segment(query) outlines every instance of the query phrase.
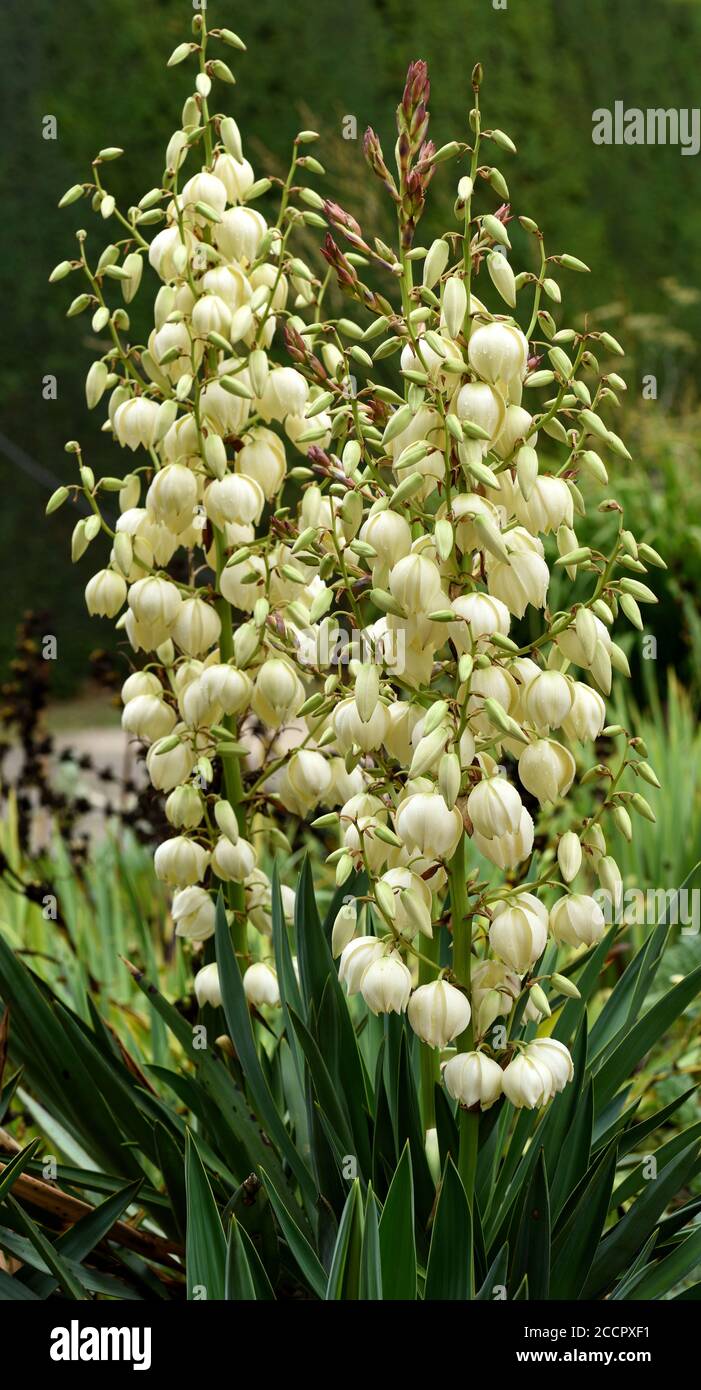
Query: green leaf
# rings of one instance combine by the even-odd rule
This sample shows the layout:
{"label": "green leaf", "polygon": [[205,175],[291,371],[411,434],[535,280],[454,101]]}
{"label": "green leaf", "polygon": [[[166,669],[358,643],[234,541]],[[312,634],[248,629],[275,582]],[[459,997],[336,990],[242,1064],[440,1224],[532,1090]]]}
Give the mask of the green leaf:
{"label": "green leaf", "polygon": [[595,1073],[595,1100],[598,1110],[610,1098],[633,1072],[642,1058],[682,1013],[701,988],[701,965],[670,990],[636,1022]]}
{"label": "green leaf", "polygon": [[224,1296],[227,1301],[274,1301],[274,1294],[267,1275],[251,1239],[243,1227],[232,1214],[230,1225],[226,1262],[225,1292]]}
{"label": "green leaf", "polygon": [[[187,1021],[138,970],[132,974],[138,987],[147,999],[150,1005],[163,1019],[189,1059],[197,1069],[197,1081],[205,1090],[216,1106],[222,1121],[227,1126],[236,1147],[243,1143],[248,1157],[247,1167],[249,1172],[264,1162],[282,1188],[287,1185],[278,1156],[262,1139],[258,1126],[251,1117],[246,1100],[221,1062],[205,1050],[193,1046],[193,1029]],[[241,1180],[248,1174],[239,1172],[238,1176]]]}
{"label": "green leaf", "polygon": [[327,1300],[357,1301],[360,1293],[361,1257],[363,1234],[363,1216],[359,1181],[355,1179],[349,1192],[338,1229],[336,1244],[333,1252],[325,1296]]}
{"label": "green leaf", "polygon": [[411,1066],[407,1033],[403,1030],[399,1050],[399,1066],[397,1082],[397,1128],[398,1144],[407,1140],[411,1149],[413,1181],[418,1220],[423,1224],[427,1224],[435,1199],[435,1187],[426,1156],[423,1125],[421,1119],[415,1072]]}
{"label": "green leaf", "polygon": [[[306,1011],[298,1010],[314,1033],[328,1071],[345,1106],[353,1133],[354,1147],[362,1173],[369,1176],[372,1157],[367,1121],[371,1100],[368,1081],[359,1051],[353,1024],[329,945],[320,922],[315,899],[311,868],[307,857],[304,861],[296,894],[295,925],[298,960]],[[312,1028],[312,1015],[317,1019],[317,1028]]]}
{"label": "green leaf", "polygon": [[19,1227],[53,1275],[67,1297],[76,1300],[86,1300],[88,1295],[80,1280],[55,1248],[52,1243],[43,1232],[9,1193],[5,1200]]}
{"label": "green leaf", "polygon": [[163,1125],[156,1123],[154,1134],[159,1167],[163,1177],[177,1232],[181,1239],[185,1238],[187,1222],[187,1199],[184,1169],[184,1156],[173,1138]]}
{"label": "green leaf", "polygon": [[[645,1120],[635,1125],[631,1125],[623,1129],[619,1142],[619,1157],[638,1148],[641,1142],[651,1133],[664,1126],[671,1117],[696,1091],[698,1087],[694,1085],[682,1093],[667,1105]],[[596,1145],[602,1147],[614,1136],[609,1130]],[[627,1112],[632,1115],[637,1106]]]}
{"label": "green leaf", "polygon": [[340,1142],[342,1155],[354,1154],[355,1146],[348,1122],[332,1080],[316,1042],[301,1019],[294,1010],[290,1009],[290,1016],[293,1027],[301,1045],[315,1092],[324,1117],[332,1127]]}
{"label": "green leaf", "polygon": [[[551,1203],[553,1214],[557,1215],[589,1167],[593,1125],[593,1089],[591,1079],[587,1077],[570,1125],[559,1150],[550,1161],[553,1172]],[[528,1282],[533,1289],[532,1281]]]}
{"label": "green leaf", "polygon": [[0,1202],[10,1190],[16,1180],[29,1164],[41,1142],[41,1138],[37,1137],[5,1164],[0,1173]]}
{"label": "green leaf", "polygon": [[645,1170],[650,1156],[655,1159],[657,1176],[674,1157],[693,1141],[701,1138],[701,1120],[685,1130],[677,1133],[656,1149],[652,1155],[646,1155],[615,1189],[611,1204],[620,1207],[644,1187],[650,1179]]}
{"label": "green leaf", "polygon": [[269,1175],[262,1168],[260,1173],[283,1236],[303,1275],[310,1287],[321,1299],[326,1298],[327,1276],[314,1250],[306,1238],[297,1220],[288,1209],[283,1199]]}
{"label": "green leaf", "polygon": [[577,1300],[593,1262],[606,1220],[616,1170],[617,1156],[616,1146],[612,1145],[592,1166],[573,1197],[564,1222],[558,1225],[552,1251],[551,1286],[560,1300]]}
{"label": "green leaf", "polygon": [[655,1181],[651,1181],[622,1218],[605,1236],[598,1251],[585,1286],[584,1297],[596,1297],[608,1288],[632,1260],[648,1237],[669,1203],[684,1185],[697,1161],[699,1150],[698,1141],[689,1145],[659,1173]]}
{"label": "green leaf", "polygon": [[369,1184],[366,1202],[361,1255],[360,1298],[364,1301],[382,1301],[383,1295],[378,1210],[376,1199],[371,1184]]}
{"label": "green leaf", "polygon": [[[142,1183],[140,1179],[123,1187],[81,1218],[55,1241],[55,1250],[79,1265],[101,1240],[105,1238],[130,1205],[137,1199]],[[32,1273],[26,1280],[27,1286],[42,1299],[48,1298],[56,1287],[56,1281],[52,1277]],[[114,1240],[119,1244],[119,1236],[115,1233]]]}
{"label": "green leaf", "polygon": [[390,1186],[379,1223],[383,1296],[384,1300],[416,1300],[416,1247],[414,1225],[414,1198],[411,1153],[407,1142],[403,1151]]}
{"label": "green leaf", "polygon": [[187,1289],[188,1299],[197,1298],[201,1289],[207,1301],[222,1300],[225,1295],[226,1241],[216,1202],[192,1134],[188,1131],[186,1139],[185,1162],[187,1214],[186,1261]]}
{"label": "green leaf", "polygon": [[475,1296],[476,1301],[489,1301],[493,1299],[495,1289],[506,1289],[509,1249],[508,1244],[504,1244],[498,1252],[489,1269],[482,1285]]}
{"label": "green leaf", "polygon": [[0,1268],[0,1301],[38,1301],[37,1295],[31,1292],[21,1280],[10,1275]]}
{"label": "green leaf", "polygon": [[598,944],[577,961],[577,970],[573,973],[581,998],[568,999],[558,1018],[552,1033],[554,1038],[567,1044],[575,1034],[584,1016],[589,998],[599,987],[602,968],[619,928],[614,924]]}
{"label": "green leaf", "polygon": [[234,954],[222,897],[220,893],[216,911],[216,951],[223,1006],[228,1028],[238,1056],[256,1110],[269,1135],[289,1164],[303,1191],[310,1200],[314,1200],[314,1186],[310,1172],[297,1150],[278,1110],[262,1069],[252,1029],[249,1011],[240,971]]}
{"label": "green leaf", "polygon": [[532,1177],[524,1196],[518,1218],[513,1224],[511,1241],[513,1252],[510,1282],[518,1284],[524,1275],[528,1277],[529,1297],[535,1300],[548,1300],[549,1294],[551,1244],[549,1192],[543,1151],[541,1148]]}
{"label": "green leaf", "polygon": [[666,919],[655,927],[617,981],[605,1002],[592,1029],[590,1050],[592,1058],[596,1056],[633,1021],[650,987],[660,962],[669,931],[669,925]]}
{"label": "green leaf", "polygon": [[294,1034],[290,1026],[289,1011],[290,1005],[298,1015],[306,1020],[306,1015],[300,989],[294,969],[292,953],[284,916],[278,869],[276,859],[273,868],[271,892],[272,896],[272,934],[275,962],[280,994],[282,1014],[291,1051],[301,1077],[302,1069]]}
{"label": "green leaf", "polygon": [[449,1155],[444,1168],[433,1227],[426,1273],[424,1296],[426,1301],[450,1300],[463,1301],[473,1298],[472,1219],[466,1192],[452,1159]]}

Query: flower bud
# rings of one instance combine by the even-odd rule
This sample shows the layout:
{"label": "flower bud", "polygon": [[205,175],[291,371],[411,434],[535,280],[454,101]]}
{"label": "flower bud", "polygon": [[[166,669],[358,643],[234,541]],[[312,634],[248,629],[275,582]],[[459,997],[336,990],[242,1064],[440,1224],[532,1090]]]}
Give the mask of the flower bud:
{"label": "flower bud", "polygon": [[357,925],[357,905],[354,899],[344,903],[337,914],[332,929],[332,953],[335,959],[341,955],[348,944],[353,940]]}
{"label": "flower bud", "polygon": [[580,838],[572,831],[566,831],[559,840],[557,852],[558,862],[562,876],[565,882],[569,884],[577,875],[581,866],[582,858],[582,852]]}

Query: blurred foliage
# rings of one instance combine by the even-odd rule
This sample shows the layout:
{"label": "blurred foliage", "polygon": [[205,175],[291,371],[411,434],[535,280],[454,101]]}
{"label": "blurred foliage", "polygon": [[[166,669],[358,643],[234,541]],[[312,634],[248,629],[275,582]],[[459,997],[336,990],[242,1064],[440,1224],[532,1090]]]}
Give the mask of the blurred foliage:
{"label": "blurred foliage", "polygon": [[[537,197],[549,249],[572,251],[592,266],[593,278],[571,276],[565,288],[570,309],[599,308],[592,317],[611,328],[623,315],[631,395],[641,426],[639,468],[652,483],[639,491],[631,473],[631,506],[655,503],[661,529],[690,473],[699,475],[693,416],[670,429],[675,443],[662,443],[663,434],[692,394],[697,364],[699,257],[696,210],[701,192],[698,158],[683,157],[678,147],[600,147],[591,141],[592,111],[620,100],[629,106],[694,107],[697,101],[697,56],[701,49],[701,7],[677,0],[513,0],[503,11],[482,0],[445,0],[431,7],[413,0],[359,0],[341,12],[335,0],[317,0],[312,7],[261,0],[243,19],[231,0],[211,0],[209,21],[239,28],[250,50],[235,65],[239,81],[230,100],[258,172],[282,167],[294,133],[303,124],[320,130],[319,153],[329,173],[322,187],[362,218],[372,210],[377,232],[392,230],[362,158],[362,132],[372,123],[391,150],[391,124],[407,64],[418,56],[428,59],[433,82],[432,129],[437,143],[464,135],[470,102],[469,73],[477,57],[485,66],[484,106],[489,119],[515,137],[520,153],[501,162],[520,211],[529,212]],[[63,12],[52,0],[4,0],[2,224],[0,228],[0,287],[10,332],[3,370],[3,435],[61,482],[71,470],[61,446],[77,433],[97,471],[109,471],[110,443],[85,411],[82,382],[93,351],[89,329],[78,351],[64,321],[65,295],[47,288],[48,272],[69,249],[86,210],[57,212],[56,200],[68,185],[82,178],[98,147],[118,141],[128,156],[109,170],[115,193],[126,203],[134,201],[160,177],[160,157],[189,86],[184,69],[166,70],[165,57],[185,35],[192,10],[189,0],[123,0],[118,9],[90,0]],[[107,624],[90,623],[83,609],[83,575],[68,562],[69,535],[77,515],[69,509],[45,523],[41,511],[48,487],[3,457],[3,469],[13,480],[0,518],[0,578],[6,600],[0,625],[0,663],[10,650],[15,615],[25,606],[51,608],[59,647],[54,693],[67,694],[82,678],[91,646],[107,639]],[[451,217],[456,170],[447,165],[434,180],[424,238]],[[684,651],[670,642],[682,622],[663,609],[659,616],[668,659],[678,663]],[[652,371],[659,380],[659,402],[641,402],[641,377]],[[686,499],[663,549],[676,542],[690,512]],[[42,379],[49,372],[58,378],[58,399],[42,400]],[[44,140],[42,120],[50,114],[58,121],[58,140]],[[357,119],[357,139],[343,139],[344,116]],[[662,404],[666,412],[659,426],[646,426]],[[693,574],[676,574],[682,590]],[[675,614],[681,596],[669,588]]]}

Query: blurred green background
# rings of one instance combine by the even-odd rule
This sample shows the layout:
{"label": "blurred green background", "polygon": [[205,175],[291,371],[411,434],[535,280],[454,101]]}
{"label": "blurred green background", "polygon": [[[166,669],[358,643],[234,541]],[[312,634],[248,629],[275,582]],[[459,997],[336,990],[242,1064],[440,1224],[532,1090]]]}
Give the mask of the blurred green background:
{"label": "blurred green background", "polygon": [[[625,340],[629,395],[620,429],[635,452],[622,484],[630,525],[666,554],[670,571],[655,584],[663,600],[649,623],[659,638],[660,671],[672,664],[697,694],[701,680],[701,641],[695,596],[701,588],[701,501],[699,371],[701,155],[683,156],[679,147],[603,147],[592,144],[592,110],[622,100],[626,106],[693,108],[700,101],[701,2],[692,0],[509,0],[504,10],[486,0],[373,0],[293,2],[262,0],[244,9],[227,0],[210,0],[208,23],[236,28],[249,46],[247,55],[233,54],[237,88],[218,87],[218,99],[236,116],[257,174],[282,169],[295,130],[312,124],[322,135],[316,150],[329,174],[318,186],[361,216],[372,211],[376,232],[390,231],[362,155],[362,132],[375,125],[391,155],[394,111],[410,59],[427,58],[432,78],[432,133],[437,142],[465,137],[471,70],[478,58],[486,67],[482,101],[487,122],[510,132],[520,152],[501,161],[517,211],[533,214],[545,231],[548,250],[569,250],[592,266],[591,277],[569,276],[564,284],[568,322],[591,310],[593,322]],[[4,313],[0,460],[5,482],[0,520],[0,666],[8,663],[18,617],[26,607],[47,609],[60,646],[52,683],[55,696],[74,694],[84,679],[90,649],[114,641],[110,624],[87,620],[82,595],[93,561],[70,567],[69,536],[77,515],[70,508],[45,521],[42,511],[50,489],[73,475],[63,442],[77,436],[97,473],[117,471],[113,447],[84,406],[83,378],[97,348],[86,319],[65,321],[69,291],[46,284],[52,265],[73,253],[75,228],[86,225],[93,247],[105,245],[112,232],[82,203],[59,214],[56,201],[67,186],[88,176],[90,160],[102,145],[120,144],[127,156],[109,167],[109,186],[127,206],[160,180],[164,149],[190,87],[186,68],[165,69],[170,50],[190,34],[191,0],[79,0],[4,0],[0,268]],[[456,166],[441,167],[432,185],[432,208],[420,238],[451,224]],[[657,376],[658,400],[642,399],[642,376]],[[57,118],[58,140],[44,140],[41,125],[48,114]],[[57,377],[57,400],[41,398],[45,374]],[[343,117],[356,116],[358,139],[342,139]],[[645,698],[640,666],[635,664],[637,692]]]}

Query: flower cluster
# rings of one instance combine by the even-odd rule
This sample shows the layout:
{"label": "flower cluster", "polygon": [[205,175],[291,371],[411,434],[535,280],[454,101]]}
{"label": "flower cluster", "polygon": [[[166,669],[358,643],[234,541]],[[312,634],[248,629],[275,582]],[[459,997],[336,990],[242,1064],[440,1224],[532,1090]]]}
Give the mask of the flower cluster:
{"label": "flower cluster", "polygon": [[[474,70],[469,137],[436,150],[430,139],[426,64],[412,64],[397,115],[396,171],[389,171],[378,135],[368,130],[364,151],[396,210],[397,246],[366,236],[356,219],[305,182],[325,171],[308,151],[316,133],[300,131],[286,180],[255,178],[234,119],[208,110],[213,81],[233,79],[226,62],[206,56],[212,38],[241,49],[241,40],[196,18],[193,42],[180,45],[169,61],[198,60],[195,88],[168,148],[163,181],[123,214],[105,187],[105,167],[121,150],[101,150],[90,182],[68,189],[63,205],[85,197],[118,231],[94,263],[79,232],[79,258],[57,265],[52,280],[80,271],[88,280],[68,314],[89,313],[106,349],[86,375],[87,405],[107,408],[104,429],[133,460],[126,474],[98,479],[71,442],[92,514],[74,528],[74,560],[105,535],[110,551],[85,588],[89,612],[114,619],[133,651],[134,669],[122,688],[124,729],[147,746],[147,775],[164,796],[172,834],[155,852],[155,873],[172,888],[176,932],[198,948],[214,931],[214,894],[223,883],[247,995],[257,1008],[280,1000],[270,953],[271,885],[261,866],[263,844],[284,847],[283,825],[314,820],[340,887],[359,871],[366,887],[341,908],[332,931],[342,982],[375,1014],[407,1011],[410,1025],[435,1056],[456,1043],[444,1066],[445,1085],[463,1105],[488,1107],[503,1093],[516,1106],[543,1106],[573,1074],[566,1048],[534,1030],[574,988],[566,974],[537,973],[548,946],[589,947],[601,939],[606,924],[591,881],[614,893],[621,878],[604,838],[608,819],[630,836],[631,812],[653,816],[642,794],[621,785],[622,774],[655,782],[639,741],[605,719],[613,672],[628,673],[626,655],[610,634],[619,613],[640,630],[640,605],[655,598],[640,576],[661,558],[624,528],[621,505],[606,494],[609,464],[630,455],[604,418],[626,385],[607,365],[621,350],[609,333],[559,326],[560,273],[588,269],[570,254],[546,255],[543,234],[532,218],[513,216],[505,178],[491,159],[515,148],[504,132],[482,126],[479,68]],[[449,160],[459,165],[454,226],[425,248],[415,241],[432,176]],[[159,282],[147,344],[131,343],[128,309],[148,264]],[[592,507],[611,540],[606,550],[579,543],[576,527]],[[318,272],[294,251],[295,235],[303,228],[324,232]],[[583,761],[603,732],[623,749],[617,770]],[[352,303],[355,317],[329,317],[324,304],[332,278]],[[196,977],[199,1003],[220,1003],[216,965]],[[587,816],[569,793],[590,783],[599,791]],[[451,964],[440,967],[436,941],[443,928],[452,936]],[[255,205],[279,190],[275,221]],[[532,1024],[527,1040],[509,1042],[515,1020]],[[514,227],[527,268],[515,273]],[[110,493],[118,496],[119,517],[109,518]],[[564,829],[552,832],[553,806]]]}

